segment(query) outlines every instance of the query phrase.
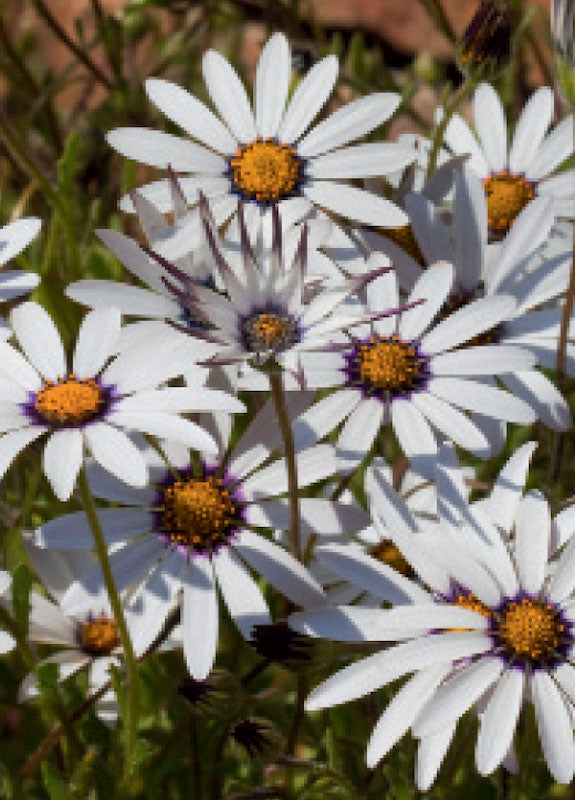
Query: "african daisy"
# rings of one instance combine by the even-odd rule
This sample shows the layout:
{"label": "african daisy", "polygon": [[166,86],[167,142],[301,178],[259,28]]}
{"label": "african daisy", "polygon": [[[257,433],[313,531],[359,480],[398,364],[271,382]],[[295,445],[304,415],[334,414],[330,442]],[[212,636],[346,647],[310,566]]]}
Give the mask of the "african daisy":
{"label": "african daisy", "polygon": [[[289,45],[284,35],[276,32],[268,41],[259,59],[254,90],[254,113],[239,77],[226,59],[212,49],[205,54],[202,64],[204,81],[221,120],[187,91],[163,79],[148,79],[145,89],[153,103],[196,142],[146,128],[121,128],[108,133],[108,142],[124,156],[161,168],[189,174],[180,180],[185,194],[191,204],[197,202],[199,189],[209,196],[218,226],[235,214],[238,196],[249,203],[248,227],[251,231],[272,201],[282,204],[297,196],[304,208],[316,205],[368,225],[393,226],[404,223],[405,214],[389,201],[341,181],[395,171],[415,158],[413,149],[386,141],[347,146],[380,126],[392,116],[401,102],[399,94],[377,93],[354,100],[308,131],[309,126],[328,100],[336,81],[338,66],[335,56],[325,57],[310,70],[288,101],[291,66]],[[198,213],[190,213],[173,236],[158,248],[164,257],[176,258],[199,231]],[[165,179],[142,188],[143,193],[160,209],[170,210],[171,200]]]}
{"label": "african daisy", "polygon": [[[164,445],[170,468],[154,453],[148,453],[152,483],[141,489],[133,489],[115,480],[96,466],[88,474],[93,495],[118,504],[115,508],[100,509],[98,513],[106,541],[114,548],[109,558],[119,592],[130,591],[131,602],[128,619],[136,653],[144,652],[160,631],[170,609],[181,606],[184,657],[194,679],[205,679],[214,662],[218,638],[217,585],[231,616],[245,638],[249,638],[253,625],[271,622],[265,598],[249,571],[254,570],[298,606],[318,605],[326,601],[321,587],[296,559],[266,536],[265,528],[288,529],[291,511],[286,499],[276,499],[287,492],[287,473],[284,459],[268,459],[281,443],[271,401],[266,404],[225,461],[229,437],[221,437],[219,458],[204,456],[193,464],[186,448]],[[312,528],[320,534],[353,530],[364,525],[367,518],[361,509],[314,498],[300,498],[301,529]],[[71,549],[92,548],[92,534],[84,513],[72,513],[52,520],[36,530],[36,542],[40,547]],[[298,485],[303,488],[334,473],[336,465],[333,447],[320,445],[300,453],[297,458]],[[91,608],[105,592],[101,573],[98,567],[75,582],[62,601],[66,610],[77,614]],[[291,397],[292,412],[297,412],[309,399],[304,394]]]}
{"label": "african daisy", "polygon": [[[0,268],[11,259],[19,254],[37,235],[41,226],[41,221],[37,218],[32,217],[17,220],[0,228]],[[8,270],[0,273],[0,303],[10,301],[30,292],[38,285],[40,279],[37,274],[18,270]],[[7,338],[10,334],[10,330],[4,321],[0,319],[0,337]]]}
{"label": "african daisy", "polygon": [[[420,741],[416,771],[417,786],[424,791],[430,787],[453,737],[459,717],[478,704],[480,724],[475,753],[476,764],[480,774],[491,774],[510,752],[521,711],[528,702],[533,703],[542,750],[550,771],[557,782],[570,783],[575,766],[575,750],[571,712],[575,701],[575,621],[572,614],[575,597],[575,548],[571,542],[558,557],[551,557],[553,528],[561,524],[561,514],[552,521],[547,500],[537,490],[522,494],[533,443],[528,443],[514,454],[501,473],[487,503],[468,504],[462,489],[462,476],[451,448],[444,448],[438,488],[441,531],[438,535],[422,534],[413,515],[380,474],[375,476],[378,511],[393,529],[401,551],[427,589],[412,583],[409,594],[404,577],[398,574],[397,587],[407,594],[402,606],[387,609],[344,606],[301,612],[290,617],[290,625],[302,633],[348,641],[400,642],[343,669],[313,690],[306,704],[311,711],[361,697],[393,681],[413,673],[386,708],[373,731],[367,750],[367,765],[374,766],[409,729]],[[358,564],[354,575],[359,586],[378,586],[375,573]],[[394,576],[388,574],[379,580],[380,596],[385,600]]]}
{"label": "african daisy", "polygon": [[196,387],[162,388],[163,382],[181,375],[193,354],[205,355],[211,351],[199,343],[194,351],[183,336],[175,343],[173,335],[126,350],[113,358],[121,328],[120,312],[109,307],[92,311],[84,319],[77,338],[71,369],[67,365],[64,349],[59,333],[46,311],[36,303],[27,302],[12,311],[11,319],[12,328],[23,354],[7,343],[0,342],[0,432],[0,476],[4,475],[15,457],[36,439],[46,437],[41,466],[57,497],[65,501],[72,493],[87,448],[101,465],[122,480],[136,486],[144,486],[147,480],[147,467],[141,454],[124,431],[138,431],[155,436],[166,436],[198,449],[215,451],[216,446],[213,437],[193,422],[181,417],[179,413],[209,409],[232,412],[244,411],[244,406],[237,399],[222,392]]}

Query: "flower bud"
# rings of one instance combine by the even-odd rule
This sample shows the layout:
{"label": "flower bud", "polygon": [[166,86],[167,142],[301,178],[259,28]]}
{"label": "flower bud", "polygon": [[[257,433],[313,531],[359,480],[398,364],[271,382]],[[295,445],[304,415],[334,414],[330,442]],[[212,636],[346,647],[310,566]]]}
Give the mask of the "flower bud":
{"label": "flower bud", "polygon": [[460,41],[458,62],[462,72],[475,74],[479,78],[492,78],[509,63],[511,53],[512,29],[512,22],[510,8],[504,3],[491,0],[482,0],[478,9],[465,30]]}

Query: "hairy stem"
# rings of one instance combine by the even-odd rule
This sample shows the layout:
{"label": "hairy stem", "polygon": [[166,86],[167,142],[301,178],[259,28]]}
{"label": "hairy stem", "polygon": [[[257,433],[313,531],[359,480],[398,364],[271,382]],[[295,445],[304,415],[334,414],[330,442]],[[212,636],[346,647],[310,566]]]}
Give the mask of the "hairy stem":
{"label": "hairy stem", "polygon": [[83,468],[79,476],[79,486],[85,511],[94,537],[96,552],[102,571],[106,588],[123,647],[126,667],[126,700],[125,723],[125,749],[126,753],[125,774],[130,776],[133,765],[133,755],[136,743],[138,723],[139,700],[138,695],[138,676],[137,663],[128,630],[122,606],[116,587],[108,555],[107,547],[97,515],[95,503],[89,487],[85,471]]}
{"label": "hairy stem", "polygon": [[277,418],[283,439],[288,481],[288,489],[290,505],[290,523],[289,538],[292,555],[301,562],[301,551],[299,525],[299,502],[297,469],[292,428],[287,410],[281,372],[269,372],[270,385]]}

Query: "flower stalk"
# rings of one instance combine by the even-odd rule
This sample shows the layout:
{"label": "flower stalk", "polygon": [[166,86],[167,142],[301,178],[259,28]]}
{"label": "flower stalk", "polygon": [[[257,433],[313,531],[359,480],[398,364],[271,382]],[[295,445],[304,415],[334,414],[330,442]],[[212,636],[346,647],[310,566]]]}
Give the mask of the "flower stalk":
{"label": "flower stalk", "polygon": [[293,434],[286,404],[281,371],[277,370],[270,370],[269,375],[270,386],[275,409],[284,445],[284,452],[286,463],[290,509],[290,522],[289,539],[291,552],[296,559],[301,562],[301,551],[299,527],[299,503],[297,470]]}
{"label": "flower stalk", "polygon": [[85,471],[83,468],[79,475],[79,486],[83,504],[94,538],[96,552],[103,576],[111,607],[119,632],[123,648],[126,666],[125,742],[126,759],[125,764],[125,773],[127,777],[131,774],[134,762],[133,757],[137,736],[139,707],[138,676],[137,664],[120,598],[117,591],[111,567],[106,544],[97,515],[95,503],[89,487]]}

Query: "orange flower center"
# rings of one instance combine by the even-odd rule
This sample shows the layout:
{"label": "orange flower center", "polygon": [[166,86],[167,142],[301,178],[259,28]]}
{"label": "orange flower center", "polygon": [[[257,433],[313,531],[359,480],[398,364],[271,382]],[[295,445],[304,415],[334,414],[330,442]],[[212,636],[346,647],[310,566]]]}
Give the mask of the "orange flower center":
{"label": "orange flower center", "polygon": [[223,486],[222,480],[211,476],[203,478],[194,478],[176,481],[165,489],[163,495],[163,506],[161,511],[162,527],[171,542],[188,546],[196,550],[210,552],[228,540],[231,530],[235,527],[234,520],[237,510],[228,490]]}
{"label": "orange flower center", "polygon": [[296,322],[289,316],[275,313],[265,312],[256,314],[246,320],[243,324],[244,339],[248,349],[253,352],[258,352],[270,350],[279,351],[286,349],[299,339]]}
{"label": "orange flower center", "polygon": [[421,364],[414,346],[410,343],[404,342],[397,337],[383,338],[372,336],[370,342],[361,345],[359,351],[359,372],[361,380],[365,383],[379,390],[409,390],[413,388],[420,374]]}
{"label": "orange flower center", "polygon": [[533,184],[521,176],[512,174],[505,170],[491,175],[483,180],[484,189],[487,200],[489,229],[498,234],[505,234],[510,228],[517,217],[526,206],[535,196],[535,190]]}
{"label": "orange flower center", "polygon": [[35,402],[35,410],[43,420],[53,425],[77,425],[85,423],[97,417],[101,410],[105,400],[102,390],[94,379],[78,379],[73,373],[64,377],[58,376],[58,382],[46,381],[41,390],[37,394]]}
{"label": "orange flower center", "polygon": [[279,200],[288,196],[292,193],[301,175],[301,163],[297,157],[294,148],[285,144],[280,144],[271,139],[258,139],[240,147],[230,161],[231,177],[236,188],[245,198],[265,203]]}
{"label": "orange flower center", "polygon": [[109,655],[120,643],[120,641],[117,625],[114,619],[102,614],[94,618],[86,620],[81,625],[79,635],[79,640],[81,649],[88,654],[95,656]]}
{"label": "orange flower center", "polygon": [[503,613],[498,625],[498,631],[500,639],[510,653],[524,659],[530,659],[536,661],[545,660],[551,657],[558,647],[565,631],[565,627],[553,606],[536,600],[525,598],[521,602],[511,602]]}

